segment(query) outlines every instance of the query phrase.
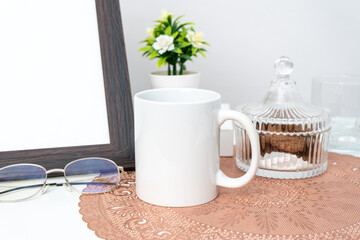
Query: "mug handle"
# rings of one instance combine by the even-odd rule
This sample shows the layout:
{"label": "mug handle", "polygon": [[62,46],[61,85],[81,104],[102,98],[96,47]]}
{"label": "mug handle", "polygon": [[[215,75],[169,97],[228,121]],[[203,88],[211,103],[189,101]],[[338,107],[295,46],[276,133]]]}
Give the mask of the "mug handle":
{"label": "mug handle", "polygon": [[227,120],[233,120],[239,122],[245,129],[249,137],[251,145],[251,161],[250,166],[246,174],[238,178],[231,178],[226,176],[219,168],[216,177],[216,181],[217,185],[230,188],[234,188],[241,187],[247,184],[255,175],[258,167],[259,161],[259,151],[260,147],[259,142],[259,137],[257,132],[253,124],[250,119],[243,114],[239,112],[232,110],[219,110],[219,116],[218,120],[219,128]]}

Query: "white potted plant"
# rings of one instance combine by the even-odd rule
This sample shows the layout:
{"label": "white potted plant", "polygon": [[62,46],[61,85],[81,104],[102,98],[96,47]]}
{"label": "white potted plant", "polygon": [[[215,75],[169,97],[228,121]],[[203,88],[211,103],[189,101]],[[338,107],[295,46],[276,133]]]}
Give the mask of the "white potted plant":
{"label": "white potted plant", "polygon": [[167,71],[158,71],[150,73],[150,80],[153,88],[175,87],[198,88],[200,83],[200,72],[186,71],[185,63],[200,54],[204,57],[206,50],[204,46],[209,44],[203,41],[203,34],[200,32],[196,32],[192,22],[181,23],[180,20],[183,16],[177,17],[175,20],[173,14],[168,14],[166,10],[163,10],[161,19],[156,21],[157,24],[152,28],[147,28],[147,38],[140,43],[146,43],[146,46],[138,50],[144,53],[142,55],[151,59],[157,59],[157,67],[160,68],[167,65]]}

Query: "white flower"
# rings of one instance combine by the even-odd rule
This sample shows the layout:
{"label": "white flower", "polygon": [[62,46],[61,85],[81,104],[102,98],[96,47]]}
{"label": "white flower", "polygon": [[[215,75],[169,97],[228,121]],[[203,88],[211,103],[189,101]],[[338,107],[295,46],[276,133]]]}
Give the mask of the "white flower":
{"label": "white flower", "polygon": [[163,9],[161,12],[161,21],[166,21],[168,16],[169,15],[170,15],[166,9]]}
{"label": "white flower", "polygon": [[149,27],[146,29],[147,34],[146,37],[146,39],[153,39],[154,37],[154,29]]}
{"label": "white flower", "polygon": [[160,55],[166,52],[166,51],[170,51],[174,49],[173,38],[172,36],[164,35],[160,35],[160,36],[156,38],[156,42],[153,44],[153,48],[158,51]]}
{"label": "white flower", "polygon": [[186,36],[186,37],[189,41],[194,47],[199,48],[203,47],[203,43],[202,45],[203,39],[203,33],[199,32],[189,31]]}

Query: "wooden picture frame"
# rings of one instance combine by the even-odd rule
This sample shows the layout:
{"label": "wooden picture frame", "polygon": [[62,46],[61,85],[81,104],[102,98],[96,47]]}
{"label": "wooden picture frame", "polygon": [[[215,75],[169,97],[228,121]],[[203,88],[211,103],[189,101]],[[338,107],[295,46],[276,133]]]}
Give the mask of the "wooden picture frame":
{"label": "wooden picture frame", "polygon": [[104,80],[105,91],[109,132],[110,144],[103,144],[82,146],[51,148],[30,150],[8,151],[0,152],[0,167],[12,164],[21,163],[33,163],[43,165],[46,169],[55,168],[62,168],[70,161],[86,157],[104,157],[113,160],[119,165],[123,166],[127,169],[134,169],[134,136],[132,96],[130,87],[125,48],[119,2],[118,0],[95,0],[100,41],[101,57]]}

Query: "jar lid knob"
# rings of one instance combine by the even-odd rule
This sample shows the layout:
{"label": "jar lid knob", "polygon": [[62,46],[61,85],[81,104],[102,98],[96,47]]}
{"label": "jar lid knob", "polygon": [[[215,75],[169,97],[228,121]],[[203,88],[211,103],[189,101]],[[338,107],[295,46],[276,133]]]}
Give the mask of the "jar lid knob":
{"label": "jar lid knob", "polygon": [[292,73],[293,69],[293,65],[294,66],[292,61],[289,57],[283,56],[279,58],[275,61],[274,67],[278,76],[280,77],[284,77],[288,76]]}

